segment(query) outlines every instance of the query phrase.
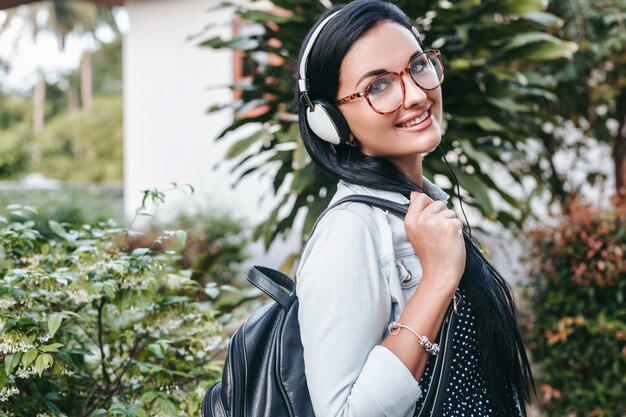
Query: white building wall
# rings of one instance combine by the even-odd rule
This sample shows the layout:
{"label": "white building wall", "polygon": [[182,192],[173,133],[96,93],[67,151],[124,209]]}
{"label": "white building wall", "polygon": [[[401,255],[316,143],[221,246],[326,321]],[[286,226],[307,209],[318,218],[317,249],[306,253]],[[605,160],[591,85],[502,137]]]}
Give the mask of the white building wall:
{"label": "white building wall", "polygon": [[[192,198],[179,192],[168,192],[165,205],[152,210],[159,218],[169,219],[179,210],[193,211],[205,209],[209,206],[247,218],[250,224],[256,224],[267,214],[272,202],[271,198],[259,202],[261,195],[271,192],[270,179],[249,179],[233,190],[230,186],[236,179],[225,166],[214,171],[213,166],[223,159],[224,153],[231,141],[215,142],[215,137],[231,121],[232,113],[227,110],[216,114],[206,114],[210,104],[230,102],[233,98],[229,89],[221,87],[232,82],[232,53],[226,50],[217,51],[197,46],[204,37],[190,39],[190,36],[201,33],[208,24],[216,25],[209,33],[230,36],[232,12],[226,10],[208,11],[219,4],[219,0],[126,0],[130,27],[124,41],[124,186],[125,214],[131,219],[143,196],[140,190],[157,188],[163,190],[171,188],[171,183],[190,184],[197,190]],[[258,245],[251,248],[254,262],[262,262],[270,266],[277,266],[287,251],[277,247],[275,251],[279,255],[266,255]]]}

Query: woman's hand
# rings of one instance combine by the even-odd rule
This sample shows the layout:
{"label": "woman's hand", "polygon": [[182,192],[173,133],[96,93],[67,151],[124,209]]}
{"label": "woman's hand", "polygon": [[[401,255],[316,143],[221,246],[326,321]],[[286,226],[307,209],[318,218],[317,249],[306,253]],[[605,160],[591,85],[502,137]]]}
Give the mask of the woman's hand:
{"label": "woman's hand", "polygon": [[409,240],[419,258],[423,271],[423,281],[436,288],[447,292],[456,290],[461,277],[464,271],[466,258],[465,245],[462,232],[463,224],[456,216],[455,212],[447,208],[443,201],[435,201],[423,193],[412,192],[410,205],[404,223]]}

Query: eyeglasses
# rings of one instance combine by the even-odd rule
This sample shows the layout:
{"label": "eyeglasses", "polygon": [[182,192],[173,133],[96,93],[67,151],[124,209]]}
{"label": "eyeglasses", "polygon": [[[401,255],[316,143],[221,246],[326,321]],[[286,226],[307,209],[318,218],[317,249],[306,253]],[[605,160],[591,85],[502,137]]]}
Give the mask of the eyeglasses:
{"label": "eyeglasses", "polygon": [[402,104],[405,98],[405,88],[402,78],[405,73],[410,75],[410,77],[416,85],[423,90],[433,90],[440,86],[444,78],[444,71],[440,51],[436,50],[425,51],[412,58],[407,67],[398,73],[392,71],[386,72],[378,76],[363,89],[358,92],[337,100],[336,104],[340,105],[365,97],[369,105],[376,113],[384,115],[390,114],[396,111]]}

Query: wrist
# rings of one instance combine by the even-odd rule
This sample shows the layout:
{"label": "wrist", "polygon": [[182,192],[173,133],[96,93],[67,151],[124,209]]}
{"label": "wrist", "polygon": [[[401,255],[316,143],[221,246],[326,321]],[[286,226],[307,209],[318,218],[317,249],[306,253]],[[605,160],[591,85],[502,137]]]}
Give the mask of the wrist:
{"label": "wrist", "polygon": [[430,298],[440,299],[448,302],[452,299],[458,286],[459,278],[450,275],[442,274],[427,274],[425,272],[418,287],[418,290],[426,295]]}

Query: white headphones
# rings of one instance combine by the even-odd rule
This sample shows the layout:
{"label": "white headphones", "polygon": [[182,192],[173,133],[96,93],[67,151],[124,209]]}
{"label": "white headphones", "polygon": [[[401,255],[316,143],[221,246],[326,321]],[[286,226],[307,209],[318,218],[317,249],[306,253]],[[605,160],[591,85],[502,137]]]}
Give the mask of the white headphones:
{"label": "white headphones", "polygon": [[[326,100],[320,99],[310,100],[308,93],[309,84],[306,75],[306,71],[308,56],[317,38],[327,23],[341,11],[341,9],[331,14],[322,21],[311,35],[302,55],[299,71],[298,87],[302,97],[308,107],[304,116],[309,127],[320,139],[335,145],[339,145],[348,141],[350,134],[350,130],[347,122],[338,108],[332,103]],[[415,27],[411,28],[421,46],[421,36]]]}
{"label": "white headphones", "polygon": [[324,27],[333,17],[337,15],[340,11],[333,13],[320,23],[311,36],[304,50],[299,70],[300,77],[298,81],[299,90],[307,105],[307,109],[304,116],[309,127],[319,138],[332,144],[338,145],[348,140],[350,133],[349,127],[345,119],[337,107],[332,103],[326,100],[320,99],[311,100],[308,95],[308,81],[306,77],[306,69],[308,56],[317,38]]}

